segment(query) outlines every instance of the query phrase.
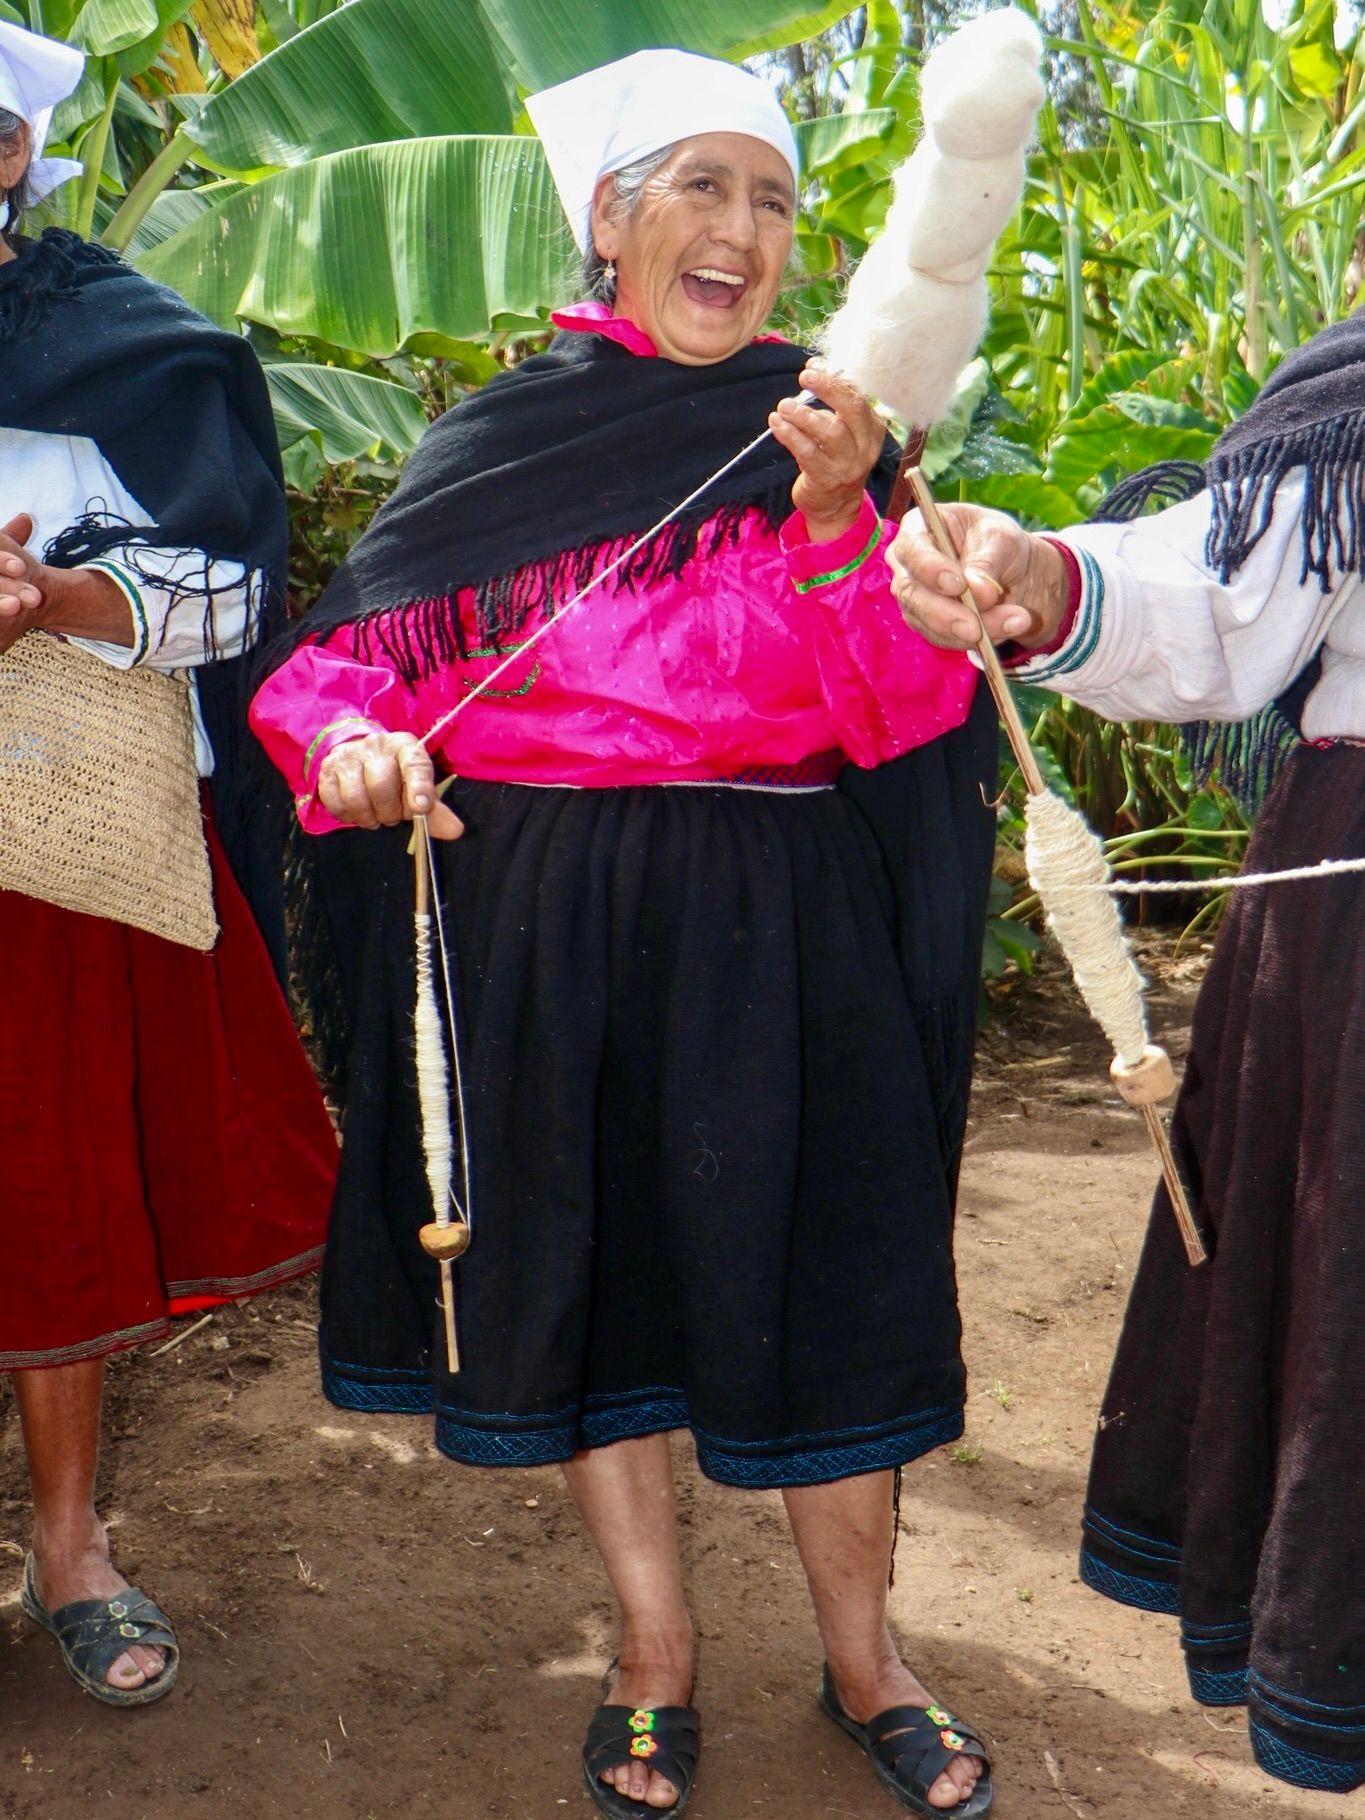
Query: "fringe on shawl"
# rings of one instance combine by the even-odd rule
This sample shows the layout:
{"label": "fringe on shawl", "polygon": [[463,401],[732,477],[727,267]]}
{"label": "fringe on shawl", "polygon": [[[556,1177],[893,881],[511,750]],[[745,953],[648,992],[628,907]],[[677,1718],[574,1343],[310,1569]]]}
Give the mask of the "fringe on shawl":
{"label": "fringe on shawl", "polygon": [[52,228],[37,241],[21,240],[18,259],[4,268],[4,280],[0,284],[0,342],[38,327],[54,303],[71,299],[76,293],[75,274],[79,265],[120,264],[118,256],[109,249],[84,241],[68,230]]}
{"label": "fringe on shawl", "polygon": [[[158,642],[158,649],[169,633],[171,616],[184,605],[198,606],[201,616],[201,649],[205,664],[224,660],[224,650],[218,634],[217,605],[219,596],[246,597],[246,620],[240,641],[242,650],[254,648],[272,617],[272,586],[263,570],[248,572],[240,558],[219,556],[196,547],[181,549],[182,572],[171,579],[160,568],[146,566],[141,553],[148,550],[166,551],[155,527],[138,527],[103,508],[103,501],[91,501],[85,514],[50,540],[42,555],[45,564],[69,570],[103,557],[120,564],[144,587],[167,596],[169,604]],[[221,562],[240,572],[231,580],[214,583],[212,570]]]}
{"label": "fringe on shawl", "polygon": [[[1301,520],[1301,584],[1314,575],[1326,593],[1335,574],[1365,574],[1365,413],[1357,411],[1214,455],[1207,470],[1190,463],[1159,463],[1119,485],[1093,516],[1101,522],[1130,522],[1150,507],[1181,503],[1207,487],[1212,515],[1204,552],[1207,567],[1226,583],[1247,560],[1271,524],[1278,487],[1298,467],[1307,470]],[[1288,689],[1250,718],[1236,723],[1189,722],[1180,729],[1195,781],[1201,788],[1215,778],[1254,816],[1280,776],[1285,762],[1302,740],[1301,713],[1321,670],[1317,655]]]}
{"label": "fringe on shawl", "polygon": [[[531,618],[550,618],[636,541],[638,532],[567,550],[473,584],[478,647],[501,653]],[[357,652],[365,660],[384,659],[411,685],[471,655],[454,588],[444,595],[379,609],[357,620]],[[633,591],[676,576],[696,554],[709,558],[737,540],[747,517],[756,510],[774,530],[791,514],[790,486],[783,482],[759,496],[714,507],[701,507],[656,535],[613,575],[613,585]]]}
{"label": "fringe on shawl", "polygon": [[1270,524],[1277,489],[1290,472],[1302,465],[1307,475],[1301,522],[1302,538],[1301,583],[1315,574],[1324,593],[1332,587],[1332,574],[1362,573],[1365,541],[1365,411],[1334,418],[1218,456],[1210,466],[1212,520],[1206,546],[1207,563],[1225,582],[1242,565]]}
{"label": "fringe on shawl", "polygon": [[1169,461],[1155,464],[1120,482],[1106,497],[1092,515],[1091,522],[1131,523],[1150,508],[1160,509],[1189,500],[1197,495],[1206,485],[1205,469],[1199,464],[1181,461]]}

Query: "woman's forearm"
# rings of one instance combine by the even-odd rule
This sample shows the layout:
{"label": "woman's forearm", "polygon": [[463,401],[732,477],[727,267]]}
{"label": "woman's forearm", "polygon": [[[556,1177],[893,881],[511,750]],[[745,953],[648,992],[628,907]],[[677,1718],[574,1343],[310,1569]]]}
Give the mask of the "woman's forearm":
{"label": "woman's forearm", "polygon": [[50,632],[129,648],[134,644],[135,632],[132,610],[127,596],[109,576],[97,570],[44,568],[42,582],[43,604],[35,610],[31,625]]}

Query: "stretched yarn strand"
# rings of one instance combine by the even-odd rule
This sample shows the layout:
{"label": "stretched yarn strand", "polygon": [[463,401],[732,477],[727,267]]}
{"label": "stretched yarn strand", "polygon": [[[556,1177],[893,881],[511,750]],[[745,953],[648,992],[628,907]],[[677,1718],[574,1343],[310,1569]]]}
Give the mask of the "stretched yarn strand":
{"label": "stretched yarn strand", "polygon": [[[1119,895],[1142,896],[1151,893],[1168,894],[1248,889],[1262,886],[1323,879],[1365,872],[1365,858],[1327,859],[1311,864],[1258,873],[1243,873],[1237,875],[1150,881],[1110,879],[1103,888],[1108,892]],[[1095,888],[1088,885],[1074,885],[1066,888],[1081,891]]]}
{"label": "stretched yarn strand", "polygon": [[435,927],[440,958],[443,994],[450,1034],[450,1056],[454,1082],[454,1098],[458,1120],[461,1196],[451,1186],[450,1197],[456,1212],[468,1225],[472,1238],[473,1216],[472,1177],[460,1030],[455,1001],[452,971],[445,933],[444,916],[436,867],[430,853],[430,837],[424,822],[423,829],[428,845],[428,870]]}

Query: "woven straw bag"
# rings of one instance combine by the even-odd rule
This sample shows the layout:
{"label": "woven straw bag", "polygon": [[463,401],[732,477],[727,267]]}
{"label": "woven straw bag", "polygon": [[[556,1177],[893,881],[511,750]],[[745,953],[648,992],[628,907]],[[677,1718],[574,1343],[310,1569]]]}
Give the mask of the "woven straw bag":
{"label": "woven straw bag", "polygon": [[200,804],[188,683],[150,670],[117,671],[86,650],[32,630],[0,656],[0,887],[77,912],[114,920],[207,952],[218,935],[211,875]]}

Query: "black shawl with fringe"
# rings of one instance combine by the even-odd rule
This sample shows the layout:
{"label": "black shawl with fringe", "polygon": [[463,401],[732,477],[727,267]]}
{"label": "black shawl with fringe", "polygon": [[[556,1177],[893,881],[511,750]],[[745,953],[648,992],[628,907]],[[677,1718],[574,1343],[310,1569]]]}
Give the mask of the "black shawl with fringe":
{"label": "black shawl with fringe", "polygon": [[[405,468],[400,485],[346,559],[299,630],[308,637],[346,623],[362,623],[364,637],[409,679],[457,661],[465,646],[454,594],[474,590],[479,644],[502,644],[530,618],[553,613],[616,554],[691,494],[761,432],[774,405],[794,393],[807,353],[787,343],[755,343],[715,365],[691,366],[636,355],[603,336],[579,331],[559,334],[547,350],[498,377],[433,423]],[[769,438],[641,551],[622,572],[629,587],[681,569],[704,537],[713,544],[735,532],[747,511],[758,508],[775,528],[790,512],[795,463]],[[895,471],[895,445],[889,444],[873,485],[884,505]]]}
{"label": "black shawl with fringe", "polygon": [[[148,519],[136,525],[110,515],[105,501],[91,500],[83,517],[60,531],[41,554],[53,566],[73,567],[116,549],[136,572],[138,547],[192,549],[211,561],[242,563],[252,577],[258,640],[283,630],[288,526],[275,430],[265,380],[247,342],[210,324],[173,293],[141,277],[109,251],[53,228],[0,268],[0,426],[93,441]],[[245,743],[245,660],[212,661],[198,672],[200,706],[216,762],[212,784],[216,822],[230,861],[282,974],[284,961],[281,868],[287,798],[282,790],[263,793]],[[179,585],[202,605],[206,655],[214,657],[213,606],[206,582],[196,577]]]}
{"label": "black shawl with fringe", "polygon": [[[1206,464],[1162,463],[1143,471],[1116,489],[1095,516],[1105,521],[1131,521],[1151,503],[1164,505],[1191,498],[1207,487],[1211,514],[1204,556],[1207,568],[1225,582],[1235,575],[1270,526],[1277,488],[1300,467],[1307,476],[1301,516],[1300,581],[1316,577],[1324,593],[1344,574],[1365,574],[1365,315],[1357,315],[1324,330],[1281,362],[1247,412],[1220,439]],[[1215,775],[1250,811],[1259,807],[1297,743],[1303,706],[1320,676],[1320,653],[1278,699],[1244,722],[1232,723],[1195,722],[1182,729],[1200,785]]]}

